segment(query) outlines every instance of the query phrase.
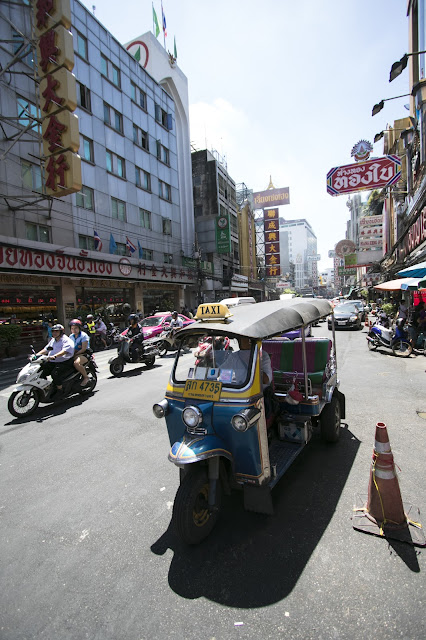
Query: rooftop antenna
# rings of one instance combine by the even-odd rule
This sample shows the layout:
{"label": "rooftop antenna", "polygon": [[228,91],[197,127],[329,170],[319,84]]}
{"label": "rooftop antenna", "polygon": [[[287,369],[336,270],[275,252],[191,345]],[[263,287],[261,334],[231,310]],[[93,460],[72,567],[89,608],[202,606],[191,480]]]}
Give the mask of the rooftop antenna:
{"label": "rooftop antenna", "polygon": [[93,15],[95,15],[96,7],[95,5],[92,5],[92,9]]}

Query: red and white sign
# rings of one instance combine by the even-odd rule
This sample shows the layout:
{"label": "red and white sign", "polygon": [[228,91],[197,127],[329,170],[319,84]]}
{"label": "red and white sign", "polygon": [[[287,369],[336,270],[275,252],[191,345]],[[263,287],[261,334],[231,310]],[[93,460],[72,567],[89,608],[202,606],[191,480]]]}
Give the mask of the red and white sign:
{"label": "red and white sign", "polygon": [[359,247],[362,248],[381,247],[384,240],[380,237],[377,238],[369,236],[365,236],[367,237],[360,237],[359,242]]}
{"label": "red and white sign", "polygon": [[399,181],[401,174],[401,162],[400,158],[394,155],[390,155],[384,157],[373,159],[363,162],[331,168],[327,175],[327,192],[334,197],[343,194],[375,189],[392,185]]}

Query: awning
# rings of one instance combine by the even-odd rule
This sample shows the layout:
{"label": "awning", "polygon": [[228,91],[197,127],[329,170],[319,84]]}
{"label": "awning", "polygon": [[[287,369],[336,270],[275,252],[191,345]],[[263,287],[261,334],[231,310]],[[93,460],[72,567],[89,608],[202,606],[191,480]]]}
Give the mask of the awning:
{"label": "awning", "polygon": [[415,278],[426,278],[426,262],[422,262],[402,270],[396,274],[404,278],[410,277]]}
{"label": "awning", "polygon": [[414,278],[403,278],[382,283],[373,287],[377,290],[388,291],[413,290],[417,290],[420,278]]}

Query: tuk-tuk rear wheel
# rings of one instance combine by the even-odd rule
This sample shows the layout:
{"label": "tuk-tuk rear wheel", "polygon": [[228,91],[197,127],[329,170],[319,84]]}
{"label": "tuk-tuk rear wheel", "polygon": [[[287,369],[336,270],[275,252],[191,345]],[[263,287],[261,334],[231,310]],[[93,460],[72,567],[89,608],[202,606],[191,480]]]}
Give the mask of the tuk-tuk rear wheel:
{"label": "tuk-tuk rear wheel", "polygon": [[188,544],[193,545],[199,543],[208,536],[214,527],[217,521],[221,503],[221,485],[219,479],[216,486],[216,505],[214,510],[210,512],[208,503],[209,493],[209,483],[207,471],[206,469],[197,465],[193,469],[189,469],[183,477],[175,498],[173,510],[173,518],[175,527],[180,538]]}
{"label": "tuk-tuk rear wheel", "polygon": [[338,442],[340,434],[341,412],[341,409],[339,401],[337,397],[333,396],[330,403],[325,405],[320,415],[320,425],[322,438],[327,442]]}

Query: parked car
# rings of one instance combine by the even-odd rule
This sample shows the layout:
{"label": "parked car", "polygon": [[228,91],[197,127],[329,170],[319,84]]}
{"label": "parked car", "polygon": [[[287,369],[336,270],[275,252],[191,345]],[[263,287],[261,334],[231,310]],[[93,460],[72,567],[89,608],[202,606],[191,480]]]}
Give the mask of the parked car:
{"label": "parked car", "polygon": [[[362,329],[361,313],[356,305],[346,302],[336,306],[334,309],[335,325],[335,329],[342,328]],[[332,330],[332,320],[330,315],[327,319],[328,325],[328,329]]]}
{"label": "parked car", "polygon": [[351,304],[356,306],[361,313],[361,321],[364,322],[366,317],[367,311],[365,303],[361,300],[348,300],[343,303],[344,304]]}
{"label": "parked car", "polygon": [[[301,336],[301,329],[294,329],[296,330],[289,331],[282,334],[282,337],[285,337],[291,340],[302,337]],[[305,333],[305,337],[309,337],[312,335],[312,331],[310,323],[304,327]]]}
{"label": "parked car", "polygon": [[[146,318],[139,323],[142,328],[144,338],[150,338],[159,335],[170,326],[172,316],[170,312],[160,312]],[[183,322],[183,326],[185,327],[196,321],[187,317],[180,313],[179,316]]]}

